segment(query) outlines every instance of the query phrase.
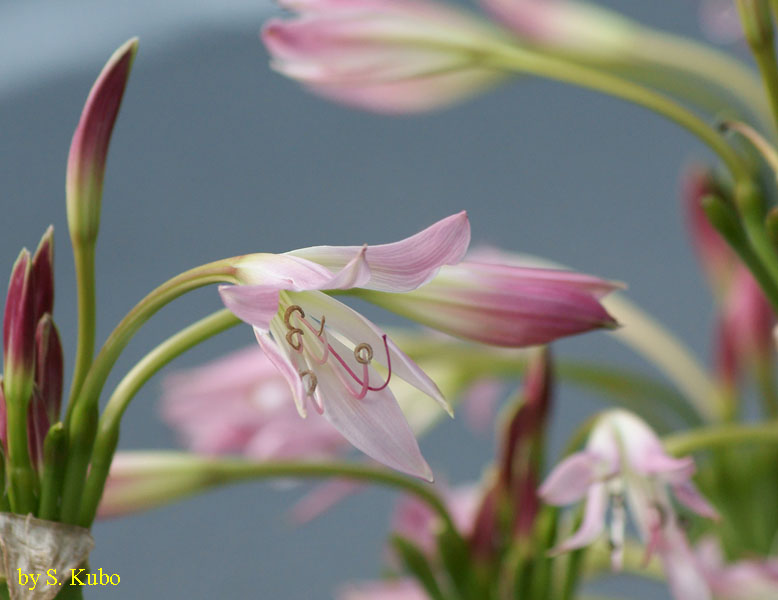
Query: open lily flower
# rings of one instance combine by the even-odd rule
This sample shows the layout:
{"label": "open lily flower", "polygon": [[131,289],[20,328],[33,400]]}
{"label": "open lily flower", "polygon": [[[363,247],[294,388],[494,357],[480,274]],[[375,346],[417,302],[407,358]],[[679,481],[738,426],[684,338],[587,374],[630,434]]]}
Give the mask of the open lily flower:
{"label": "open lily flower", "polygon": [[390,389],[392,378],[399,377],[450,409],[435,383],[377,327],[357,312],[326,295],[323,291],[362,288],[398,292],[410,291],[430,280],[441,266],[460,261],[469,244],[470,230],[466,213],[462,212],[442,220],[421,232],[402,241],[385,245],[344,247],[324,246],[301,249],[280,255],[262,254],[245,256],[235,261],[236,276],[244,285],[219,287],[224,303],[235,315],[252,325],[260,345],[290,386],[298,411],[305,417],[308,401],[333,424],[338,431],[356,447],[387,466],[428,479],[433,477],[421,454],[414,436]]}
{"label": "open lily flower", "polygon": [[679,549],[678,535],[683,537],[676,524],[675,512],[667,490],[672,490],[677,500],[701,516],[716,519],[716,511],[699,493],[691,480],[695,467],[691,457],[675,458],[666,454],[658,437],[642,420],[625,410],[612,410],[600,417],[592,430],[585,450],[571,455],[556,467],[541,486],[539,493],[546,502],[553,505],[566,505],[587,498],[583,521],[578,531],[556,549],[561,552],[585,546],[596,540],[604,530],[609,503],[611,508],[610,540],[614,548],[613,562],[616,569],[621,565],[625,523],[625,508],[628,507],[640,535],[650,552],[655,550],[664,558]]}

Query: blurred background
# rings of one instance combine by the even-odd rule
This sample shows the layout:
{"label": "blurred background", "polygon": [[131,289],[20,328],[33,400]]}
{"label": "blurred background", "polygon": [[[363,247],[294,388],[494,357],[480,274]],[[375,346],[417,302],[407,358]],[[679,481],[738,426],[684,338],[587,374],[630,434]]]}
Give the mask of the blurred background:
{"label": "blurred background", "polygon": [[[7,274],[21,246],[34,247],[47,225],[55,225],[57,293],[55,314],[71,365],[75,340],[75,294],[64,201],[64,170],[70,139],[91,84],[112,51],[131,36],[140,36],[140,47],[114,135],[106,175],[98,259],[98,344],[140,297],[171,276],[206,261],[254,251],[283,251],[309,245],[378,243],[400,239],[459,209],[469,210],[474,242],[535,254],[593,274],[629,283],[629,296],[673,329],[707,362],[711,303],[686,239],[678,204],[679,167],[696,159],[710,160],[710,154],[691,136],[643,109],[585,91],[534,79],[515,80],[489,94],[445,111],[417,117],[391,118],[352,111],[320,100],[270,70],[257,33],[264,19],[278,10],[267,2],[240,0],[180,1],[0,0],[0,194],[3,210],[0,262]],[[303,527],[292,526],[286,511],[304,489],[280,489],[264,482],[224,489],[149,513],[96,524],[92,565],[121,575],[121,586],[89,592],[87,597],[328,599],[342,582],[374,578],[380,571],[393,493],[375,489],[349,499],[323,518]],[[493,439],[470,434],[460,420],[444,422],[420,443],[435,472],[454,483],[476,479],[493,453]],[[119,363],[107,389],[155,343],[221,306],[215,289],[206,289],[173,303],[141,331]],[[156,378],[136,397],[124,421],[120,449],[176,448],[175,437],[158,418],[160,380],[172,367]],[[655,27],[702,38],[695,1],[606,2]],[[651,371],[606,334],[597,333],[556,344],[557,355],[602,359]],[[560,385],[551,440],[557,450],[579,419],[605,404],[575,389]],[[253,342],[249,327],[239,327],[183,356],[174,367],[191,366]],[[631,598],[667,599],[662,587],[617,578],[591,588]],[[373,309],[368,315],[379,323],[398,324],[399,320]]]}

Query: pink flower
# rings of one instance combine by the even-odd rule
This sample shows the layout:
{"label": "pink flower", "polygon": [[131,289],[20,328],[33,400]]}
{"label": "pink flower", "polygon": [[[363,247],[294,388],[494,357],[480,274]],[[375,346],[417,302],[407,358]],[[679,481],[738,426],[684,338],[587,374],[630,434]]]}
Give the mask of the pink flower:
{"label": "pink flower", "polygon": [[695,555],[706,580],[717,600],[770,600],[778,597],[778,558],[754,559],[742,560],[731,563],[727,563],[717,540],[711,536],[699,541],[695,548]]}
{"label": "pink flower", "polygon": [[337,600],[428,600],[428,596],[423,589],[414,579],[397,579],[393,580],[366,582],[344,586],[336,595]]}
{"label": "pink flower", "polygon": [[[434,555],[436,543],[435,537],[439,525],[437,516],[428,505],[416,497],[405,496],[398,503],[392,521],[391,528],[394,533],[411,541],[423,551],[430,556]],[[468,537],[472,532],[477,511],[482,495],[482,491],[476,484],[460,486],[452,489],[444,489],[443,496],[448,510],[457,529],[463,537]]]}
{"label": "pink flower", "polygon": [[273,19],[263,28],[262,37],[272,57],[272,67],[284,74],[300,81],[313,91],[325,97],[357,107],[385,113],[401,113],[427,110],[463,99],[501,80],[503,76],[499,71],[484,65],[478,58],[499,34],[484,24],[453,8],[422,0],[291,0],[282,4],[300,15],[292,20]]}
{"label": "pink flower", "polygon": [[692,458],[674,458],[666,454],[659,439],[645,423],[633,414],[623,410],[613,410],[602,415],[595,424],[585,449],[568,457],[553,470],[539,489],[539,493],[545,502],[554,505],[566,505],[586,498],[585,514],[579,530],[556,549],[562,552],[585,546],[597,539],[603,531],[609,503],[612,511],[610,538],[614,548],[614,566],[620,566],[625,523],[625,504],[629,509],[640,536],[646,544],[649,552],[656,550],[662,557],[680,548],[674,509],[667,492],[671,490],[679,501],[698,514],[711,518],[716,518],[716,511],[699,493],[691,480],[695,467]]}
{"label": "pink flower", "polygon": [[426,285],[409,293],[393,294],[371,291],[360,291],[358,295],[371,302],[423,324],[458,337],[498,346],[518,347],[545,344],[559,338],[601,328],[615,328],[617,324],[598,301],[601,297],[621,286],[595,277],[558,269],[531,268],[514,264],[509,256],[492,255],[441,268],[439,274]]}
{"label": "pink flower", "polygon": [[[470,233],[467,215],[463,212],[444,219],[412,237],[395,243],[375,246],[347,247],[325,246],[301,249],[281,255],[261,254],[242,257],[235,262],[235,277],[245,285],[219,287],[224,303],[235,315],[252,325],[260,345],[290,386],[296,406],[302,416],[306,416],[308,400],[352,444],[373,458],[393,468],[431,480],[431,471],[421,455],[414,436],[390,389],[391,380],[397,376],[433,398],[448,410],[448,406],[434,382],[377,327],[358,313],[322,292],[360,288],[396,292],[409,291],[427,282],[442,265],[459,262],[469,243]],[[373,365],[381,365],[381,374]]]}
{"label": "pink flower", "polygon": [[236,453],[260,460],[328,457],[342,450],[346,442],[330,423],[317,414],[301,420],[295,408],[288,384],[278,370],[260,348],[252,347],[229,355],[207,365],[175,374],[165,379],[162,409],[165,420],[181,434],[185,446],[196,453],[213,454]]}

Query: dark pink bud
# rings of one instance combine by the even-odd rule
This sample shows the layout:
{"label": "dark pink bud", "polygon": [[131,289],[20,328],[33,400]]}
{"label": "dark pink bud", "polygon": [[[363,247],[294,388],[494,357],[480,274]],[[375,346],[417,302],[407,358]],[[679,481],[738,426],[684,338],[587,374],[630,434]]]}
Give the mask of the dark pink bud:
{"label": "dark pink bud", "polygon": [[91,90],[72,140],[68,161],[66,180],[66,190],[68,221],[72,239],[92,240],[96,237],[99,224],[100,206],[106,158],[113,128],[117,117],[133,60],[137,50],[137,38],[127,42],[114,53],[103,69]]}
{"label": "dark pink bud", "polygon": [[36,469],[40,469],[43,461],[43,446],[44,440],[49,428],[50,423],[45,402],[38,389],[35,389],[31,398],[28,410],[28,419],[27,432],[29,453],[32,463]]}
{"label": "dark pink bud", "polygon": [[4,357],[5,391],[7,399],[23,399],[32,383],[34,363],[34,341],[35,325],[33,308],[33,296],[31,288],[31,259],[28,251],[23,249],[13,267],[7,296],[4,317]]}
{"label": "dark pink bud", "polygon": [[57,328],[52,319],[50,314],[45,314],[39,321],[35,336],[36,356],[35,383],[49,422],[55,422],[59,416],[63,388],[64,366],[63,352]]}
{"label": "dark pink bud", "polygon": [[476,512],[472,532],[469,538],[469,544],[476,559],[487,561],[497,553],[500,542],[500,535],[498,525],[498,511],[499,489],[494,484],[484,495]]}
{"label": "dark pink bud", "polygon": [[0,375],[0,442],[2,445],[3,452],[7,455],[8,450],[7,443],[7,411],[4,393],[3,390],[3,379]]}
{"label": "dark pink bud", "polygon": [[32,283],[33,305],[33,318],[36,324],[45,313],[53,314],[54,289],[53,252],[53,227],[50,226],[44,234],[32,259]]}

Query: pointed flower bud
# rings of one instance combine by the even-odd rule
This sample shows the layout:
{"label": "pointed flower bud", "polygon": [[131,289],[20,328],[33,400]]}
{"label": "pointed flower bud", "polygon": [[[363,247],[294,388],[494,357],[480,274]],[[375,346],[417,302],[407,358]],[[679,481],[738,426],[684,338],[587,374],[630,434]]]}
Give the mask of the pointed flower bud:
{"label": "pointed flower bud", "polygon": [[72,240],[92,241],[96,238],[99,222],[103,180],[109,143],[137,47],[137,38],[127,42],[114,53],[103,69],[91,90],[72,140],[69,154],[66,179],[66,190],[68,222]]}
{"label": "pointed flower bud", "polygon": [[498,346],[515,347],[544,344],[559,338],[601,328],[614,328],[618,324],[599,302],[600,297],[621,286],[598,278],[569,271],[523,267],[494,259],[466,260],[456,265],[442,267],[437,276],[424,286],[403,295],[359,290],[357,296],[430,327],[461,338]]}
{"label": "pointed flower bud", "polygon": [[322,96],[360,108],[385,113],[401,113],[423,111],[449,104],[478,92],[504,78],[500,72],[483,64],[481,57],[503,37],[488,25],[453,8],[423,0],[298,0],[281,3],[300,15],[292,20],[273,19],[263,28],[262,37],[272,57],[272,66],[281,73],[297,80]]}
{"label": "pointed flower bud", "polygon": [[54,292],[53,247],[53,227],[49,226],[40,241],[35,253],[32,258],[32,277],[34,284],[32,292],[33,296],[33,306],[34,320],[36,324],[44,314],[53,312]]}
{"label": "pointed flower bud", "polygon": [[32,291],[31,260],[29,252],[24,248],[15,262],[11,275],[6,302],[3,325],[4,351],[4,389],[6,400],[12,403],[26,404],[29,400],[33,383],[35,326],[34,315],[34,295]]}

